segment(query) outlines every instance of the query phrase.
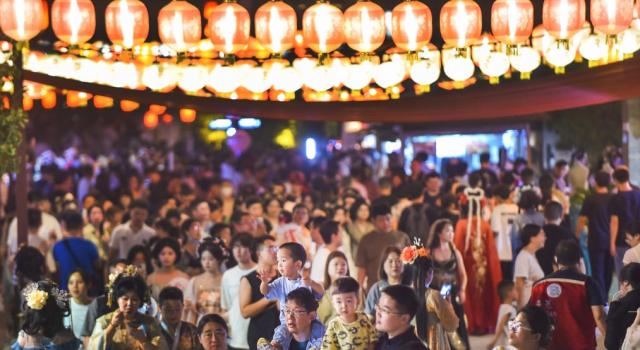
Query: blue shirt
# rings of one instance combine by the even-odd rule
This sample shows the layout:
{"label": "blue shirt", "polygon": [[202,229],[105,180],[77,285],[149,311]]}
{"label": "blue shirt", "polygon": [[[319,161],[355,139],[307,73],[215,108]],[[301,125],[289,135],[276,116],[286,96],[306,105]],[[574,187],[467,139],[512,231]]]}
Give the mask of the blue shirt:
{"label": "blue shirt", "polygon": [[272,281],[269,285],[269,290],[265,297],[266,299],[271,300],[278,300],[280,307],[280,322],[283,326],[286,323],[284,311],[286,304],[286,296],[292,291],[299,288],[306,288],[312,291],[316,300],[320,300],[322,298],[322,294],[319,295],[312,290],[309,286],[305,286],[302,281],[301,276],[294,280],[290,280],[285,277],[280,277]]}
{"label": "blue shirt", "polygon": [[98,258],[98,252],[96,246],[91,242],[85,239],[76,237],[70,237],[62,240],[56,243],[53,248],[53,256],[58,266],[61,288],[67,290],[68,279],[71,273],[77,269],[81,269],[90,275],[95,275],[94,263]]}
{"label": "blue shirt", "polygon": [[[311,330],[309,338],[306,343],[305,348],[306,350],[315,349],[321,349],[322,345],[322,341],[325,333],[325,327],[321,322],[317,320],[313,320],[311,324]],[[296,348],[294,347],[300,345],[300,343],[297,344],[293,343],[294,339],[292,335],[286,328],[286,326],[282,325],[279,327],[284,327],[284,329],[281,333],[281,338],[277,339],[273,338],[281,345],[282,349],[286,349],[291,350]]]}

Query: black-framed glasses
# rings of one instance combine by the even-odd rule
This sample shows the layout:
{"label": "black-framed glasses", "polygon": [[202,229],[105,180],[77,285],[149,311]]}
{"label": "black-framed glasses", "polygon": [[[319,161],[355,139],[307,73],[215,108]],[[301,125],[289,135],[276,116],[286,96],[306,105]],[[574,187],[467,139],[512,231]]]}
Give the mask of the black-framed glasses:
{"label": "black-framed glasses", "polygon": [[382,314],[393,315],[402,315],[402,313],[397,312],[387,309],[389,308],[383,307],[379,304],[376,304],[376,312],[378,312]]}
{"label": "black-framed glasses", "polygon": [[307,312],[309,311],[298,309],[284,309],[283,312],[285,316],[290,316],[296,318],[301,317],[309,313]]}

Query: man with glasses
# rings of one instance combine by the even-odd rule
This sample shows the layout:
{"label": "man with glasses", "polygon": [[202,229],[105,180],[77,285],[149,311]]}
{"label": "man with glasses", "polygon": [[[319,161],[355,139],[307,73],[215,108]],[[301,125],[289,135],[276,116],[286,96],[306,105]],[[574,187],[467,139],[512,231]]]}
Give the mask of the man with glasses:
{"label": "man with glasses", "polygon": [[376,322],[375,326],[377,330],[384,333],[379,339],[376,350],[392,350],[396,349],[409,350],[416,350],[427,349],[415,334],[414,328],[410,323],[416,313],[419,303],[417,297],[414,292],[410,287],[402,285],[393,285],[384,289],[376,308]]}
{"label": "man with glasses", "polygon": [[292,291],[287,295],[284,313],[285,313],[286,331],[279,335],[278,339],[274,338],[270,345],[262,338],[258,343],[258,349],[305,350],[320,349],[322,345],[322,341],[325,331],[325,327],[317,318],[316,312],[318,307],[318,303],[310,290],[306,288],[299,288]]}

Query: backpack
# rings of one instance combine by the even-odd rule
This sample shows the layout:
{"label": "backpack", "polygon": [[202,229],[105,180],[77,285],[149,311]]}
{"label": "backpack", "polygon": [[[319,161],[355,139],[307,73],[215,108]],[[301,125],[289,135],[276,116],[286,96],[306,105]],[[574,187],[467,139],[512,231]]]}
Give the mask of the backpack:
{"label": "backpack", "polygon": [[427,214],[428,204],[422,204],[420,205],[412,205],[405,209],[406,215],[402,215],[405,219],[401,229],[408,234],[412,242],[416,238],[421,239],[423,244],[429,244],[426,242],[430,226],[430,221]]}

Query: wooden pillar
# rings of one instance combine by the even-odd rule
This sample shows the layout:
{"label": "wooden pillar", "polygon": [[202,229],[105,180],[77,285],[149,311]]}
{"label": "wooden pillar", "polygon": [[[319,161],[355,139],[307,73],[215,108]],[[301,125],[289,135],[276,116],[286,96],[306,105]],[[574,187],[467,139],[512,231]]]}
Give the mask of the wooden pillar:
{"label": "wooden pillar", "polygon": [[[28,239],[27,212],[27,194],[28,190],[27,157],[27,149],[26,128],[24,129],[21,143],[18,149],[17,156],[20,160],[19,167],[16,173],[16,211],[18,235],[18,245],[27,243]],[[15,75],[13,76],[14,92],[11,103],[11,108],[18,109],[23,109],[23,49],[26,43],[18,42],[13,47],[13,51],[12,55],[15,66]]]}

